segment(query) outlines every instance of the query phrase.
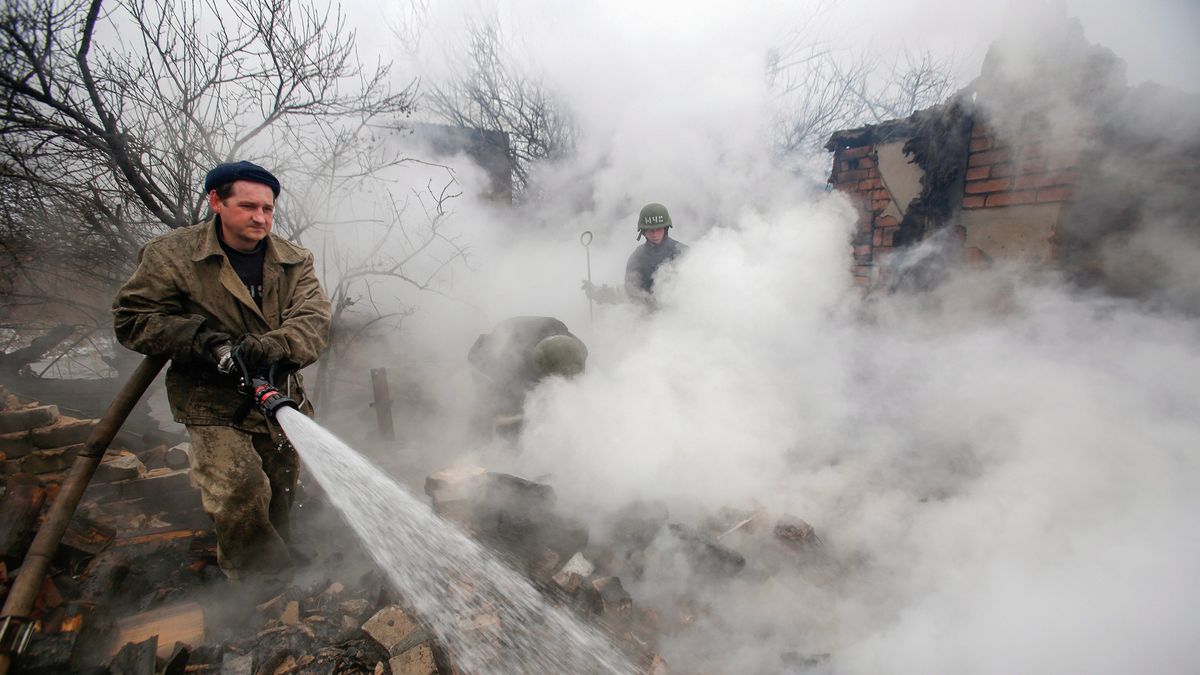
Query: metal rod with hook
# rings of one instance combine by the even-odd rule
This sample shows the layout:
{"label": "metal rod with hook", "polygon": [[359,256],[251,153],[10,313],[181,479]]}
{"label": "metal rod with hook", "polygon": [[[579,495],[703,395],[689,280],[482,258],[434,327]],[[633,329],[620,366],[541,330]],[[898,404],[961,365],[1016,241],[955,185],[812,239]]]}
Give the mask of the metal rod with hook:
{"label": "metal rod with hook", "polygon": [[590,266],[590,244],[593,239],[593,235],[591,231],[584,231],[580,236],[580,243],[584,246],[587,264],[588,301],[589,303],[589,321],[594,321],[593,306],[593,302],[591,294],[592,278]]}

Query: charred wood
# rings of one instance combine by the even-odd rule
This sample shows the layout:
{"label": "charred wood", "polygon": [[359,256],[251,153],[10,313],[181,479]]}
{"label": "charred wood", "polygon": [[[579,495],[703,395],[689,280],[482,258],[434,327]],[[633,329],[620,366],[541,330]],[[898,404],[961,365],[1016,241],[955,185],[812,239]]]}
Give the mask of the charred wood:
{"label": "charred wood", "polygon": [[0,558],[10,569],[19,566],[32,540],[40,511],[46,499],[46,490],[40,479],[31,474],[12,474],[7,483],[7,489],[0,499]]}
{"label": "charred wood", "polygon": [[114,675],[155,675],[156,657],[158,649],[158,635],[153,635],[138,643],[130,642],[122,646],[110,663],[110,672]]}

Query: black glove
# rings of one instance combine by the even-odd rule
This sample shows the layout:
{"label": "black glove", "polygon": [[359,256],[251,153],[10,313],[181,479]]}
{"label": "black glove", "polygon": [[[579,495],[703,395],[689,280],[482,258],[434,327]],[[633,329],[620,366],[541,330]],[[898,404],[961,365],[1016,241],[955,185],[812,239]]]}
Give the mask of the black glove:
{"label": "black glove", "polygon": [[265,370],[275,363],[285,359],[287,355],[277,341],[271,338],[252,334],[245,334],[234,347],[233,352],[234,357],[240,360],[251,373]]}
{"label": "black glove", "polygon": [[192,357],[196,360],[216,366],[218,357],[215,352],[216,347],[231,340],[230,335],[202,326],[195,334],[192,345]]}

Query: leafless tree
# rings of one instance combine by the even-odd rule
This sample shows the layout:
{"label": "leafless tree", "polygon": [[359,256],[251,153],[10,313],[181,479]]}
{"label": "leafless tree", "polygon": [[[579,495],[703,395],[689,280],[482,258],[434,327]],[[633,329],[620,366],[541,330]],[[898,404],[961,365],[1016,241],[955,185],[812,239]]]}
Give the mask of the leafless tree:
{"label": "leafless tree", "polygon": [[[314,393],[318,401],[332,399],[336,387],[335,364],[343,364],[356,342],[377,328],[398,329],[400,320],[412,314],[413,308],[396,297],[384,302],[378,295],[395,289],[395,281],[405,288],[441,294],[438,284],[446,270],[455,264],[468,262],[469,248],[458,239],[446,233],[446,226],[452,215],[450,204],[462,193],[456,191],[457,184],[451,176],[438,190],[429,182],[423,191],[413,191],[410,196],[400,199],[389,194],[384,202],[390,213],[379,222],[379,230],[370,242],[370,253],[365,256],[324,247],[334,258],[322,260],[322,266],[335,268],[337,272],[325,275],[338,280],[328,287],[334,313],[327,354],[319,362]],[[418,218],[410,218],[407,213],[415,202],[423,212]]]}
{"label": "leafless tree", "polygon": [[822,33],[817,24],[806,24],[788,35],[781,46],[768,52],[767,79],[777,98],[779,113],[775,121],[776,139],[779,150],[784,153],[818,150],[835,131],[907,117],[917,110],[943,102],[954,92],[951,59],[938,58],[928,51],[905,51],[891,64],[884,64],[881,57],[868,52],[850,53],[819,37]]}
{"label": "leafless tree", "polygon": [[515,197],[519,200],[527,197],[531,189],[530,170],[535,162],[560,159],[572,153],[577,143],[577,130],[568,108],[541,79],[529,73],[506,47],[504,37],[497,19],[469,21],[466,53],[455,65],[450,76],[443,81],[427,83],[426,103],[430,110],[451,125],[501,132],[507,135],[508,145],[502,149],[507,155],[513,170]]}
{"label": "leafless tree", "polygon": [[284,0],[9,0],[0,12],[0,253],[15,267],[38,268],[25,279],[13,278],[7,289],[42,293],[32,279],[45,280],[47,264],[55,263],[80,286],[92,283],[108,290],[129,275],[136,249],[154,234],[198,221],[204,202],[199,186],[205,171],[218,162],[250,157],[273,168],[286,188],[276,222],[280,232],[298,240],[337,208],[315,211],[308,202],[321,195],[327,207],[353,192],[355,185],[404,159],[388,152],[384,137],[411,110],[414,88],[392,89],[390,64],[360,65],[353,35],[340,11]]}

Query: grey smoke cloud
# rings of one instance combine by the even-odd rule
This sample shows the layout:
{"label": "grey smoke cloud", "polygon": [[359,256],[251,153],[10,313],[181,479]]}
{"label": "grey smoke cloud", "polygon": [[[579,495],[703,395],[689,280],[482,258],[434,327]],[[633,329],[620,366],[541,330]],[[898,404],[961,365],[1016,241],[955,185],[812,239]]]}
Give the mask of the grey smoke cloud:
{"label": "grey smoke cloud", "polygon": [[[757,3],[746,9],[718,3],[601,3],[572,6],[513,1],[497,10],[521,41],[519,52],[571,102],[582,129],[579,158],[539,174],[545,201],[507,213],[464,198],[456,207],[456,230],[474,246],[474,270],[455,275],[452,301],[422,297],[397,344],[412,372],[430,366],[425,384],[446,404],[466,397],[465,353],[475,336],[508,315],[542,314],[560,317],[589,344],[589,371],[576,381],[547,381],[533,393],[519,455],[480,449],[490,468],[549,478],[564,505],[594,520],[634,498],[664,498],[675,520],[688,521],[721,506],[763,505],[773,518],[788,512],[812,521],[838,564],[837,571],[787,570],[696,590],[713,608],[709,617],[665,645],[666,658],[681,671],[781,672],[783,652],[828,653],[831,672],[1186,672],[1200,655],[1189,629],[1197,623],[1197,540],[1200,416],[1193,385],[1200,373],[1196,319],[1066,287],[1053,274],[1003,266],[951,280],[929,295],[858,298],[847,272],[854,209],[838,194],[821,194],[826,158],[798,177],[771,159],[765,123],[772,101],[761,80],[765,46],[803,12],[780,3]],[[832,10],[835,25],[860,25],[859,38],[953,47],[969,77],[977,73],[990,32],[1018,12],[999,2],[951,8],[847,2]],[[660,282],[661,311],[647,316],[628,306],[599,307],[593,324],[578,285],[585,273],[579,231],[595,231],[590,260],[595,280],[617,283],[633,242],[635,213],[647,201],[665,202],[692,252]],[[1129,62],[1131,80],[1175,74],[1145,47],[1165,21],[1181,25],[1195,9],[1153,1],[1137,6],[1072,3],[1093,42],[1122,19],[1128,34],[1107,45]],[[680,587],[677,571],[665,557],[633,587],[639,603],[663,600]],[[467,4],[438,3],[427,22],[451,42]],[[446,457],[470,451],[447,431],[421,439]]]}

